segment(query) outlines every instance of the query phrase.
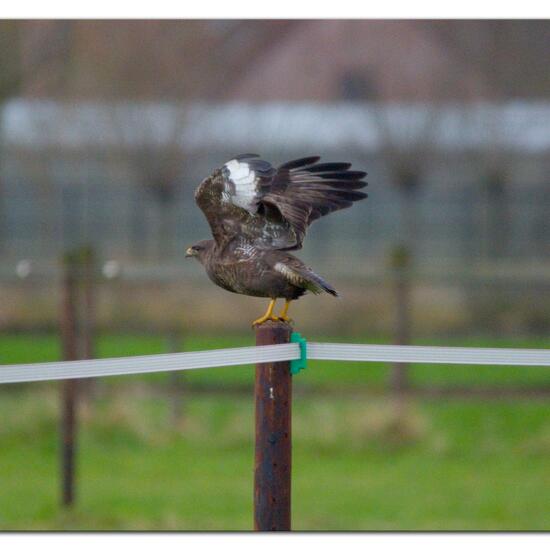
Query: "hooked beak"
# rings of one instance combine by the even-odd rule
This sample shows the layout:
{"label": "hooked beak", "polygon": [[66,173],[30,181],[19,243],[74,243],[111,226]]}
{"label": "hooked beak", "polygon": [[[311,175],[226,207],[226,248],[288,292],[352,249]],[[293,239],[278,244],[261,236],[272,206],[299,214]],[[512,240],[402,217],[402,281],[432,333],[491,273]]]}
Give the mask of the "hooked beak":
{"label": "hooked beak", "polygon": [[185,257],[187,258],[192,257],[196,255],[196,251],[191,247],[190,247],[186,250]]}

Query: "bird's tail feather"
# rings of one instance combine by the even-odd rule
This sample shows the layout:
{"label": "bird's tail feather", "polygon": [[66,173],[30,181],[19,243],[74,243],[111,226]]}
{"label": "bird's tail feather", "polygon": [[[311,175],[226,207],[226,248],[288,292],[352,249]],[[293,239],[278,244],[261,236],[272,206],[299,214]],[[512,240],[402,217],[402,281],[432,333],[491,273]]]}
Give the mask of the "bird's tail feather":
{"label": "bird's tail feather", "polygon": [[280,273],[290,282],[294,285],[310,291],[316,294],[326,292],[334,296],[338,296],[338,292],[327,282],[320,276],[313,271],[297,258],[290,255],[283,255],[279,253],[276,260],[273,265],[273,268]]}
{"label": "bird's tail feather", "polygon": [[300,274],[304,281],[306,288],[315,294],[319,294],[324,291],[336,297],[340,296],[339,295],[335,288],[327,282],[320,276],[315,273],[309,269],[301,269]]}

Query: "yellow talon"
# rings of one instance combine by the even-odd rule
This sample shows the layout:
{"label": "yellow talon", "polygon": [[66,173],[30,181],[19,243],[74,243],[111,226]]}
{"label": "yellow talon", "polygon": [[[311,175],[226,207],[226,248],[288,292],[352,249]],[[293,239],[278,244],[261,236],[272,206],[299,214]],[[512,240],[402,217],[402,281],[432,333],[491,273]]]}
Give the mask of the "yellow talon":
{"label": "yellow talon", "polygon": [[280,319],[274,315],[273,314],[273,310],[275,305],[276,299],[272,299],[269,304],[268,308],[265,314],[261,317],[255,320],[252,324],[253,327],[261,324],[269,320],[276,321]]}
{"label": "yellow talon", "polygon": [[288,323],[292,323],[292,319],[287,315],[290,303],[290,300],[286,300],[283,309],[281,313],[278,317],[278,320]]}

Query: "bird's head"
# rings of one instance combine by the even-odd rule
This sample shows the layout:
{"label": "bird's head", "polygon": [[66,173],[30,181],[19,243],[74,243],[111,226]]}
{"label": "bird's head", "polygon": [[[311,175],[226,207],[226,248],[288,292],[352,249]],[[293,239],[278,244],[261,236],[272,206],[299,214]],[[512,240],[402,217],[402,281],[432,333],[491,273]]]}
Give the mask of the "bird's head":
{"label": "bird's head", "polygon": [[195,257],[200,261],[198,262],[204,263],[205,256],[208,252],[213,247],[214,241],[212,240],[203,240],[196,243],[189,247],[186,251],[185,258]]}

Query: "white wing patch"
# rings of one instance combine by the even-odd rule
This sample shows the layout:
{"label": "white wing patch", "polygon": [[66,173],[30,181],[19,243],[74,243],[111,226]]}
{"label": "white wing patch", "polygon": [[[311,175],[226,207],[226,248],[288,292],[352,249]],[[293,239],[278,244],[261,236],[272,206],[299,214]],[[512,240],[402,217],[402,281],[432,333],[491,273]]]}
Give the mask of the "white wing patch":
{"label": "white wing patch", "polygon": [[257,212],[257,195],[256,174],[250,167],[248,163],[235,160],[231,160],[224,165],[227,170],[229,182],[226,182],[226,191],[223,195],[224,200],[230,200],[232,203],[253,213]]}

